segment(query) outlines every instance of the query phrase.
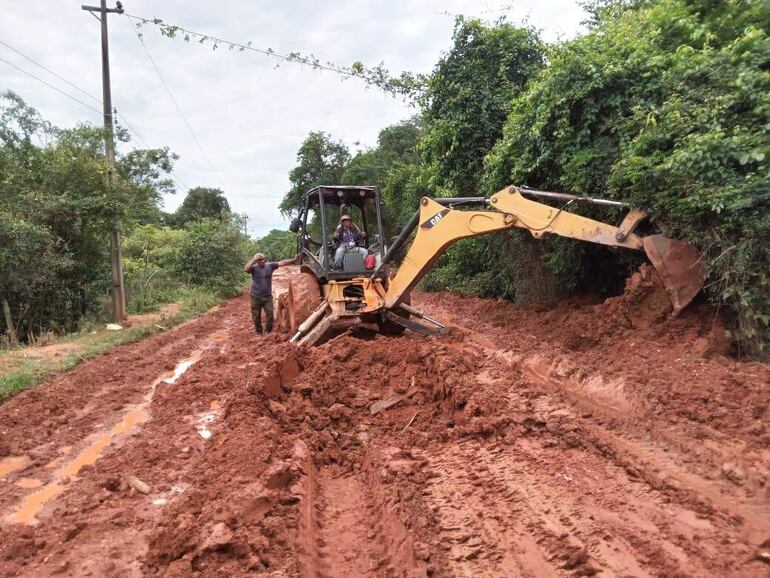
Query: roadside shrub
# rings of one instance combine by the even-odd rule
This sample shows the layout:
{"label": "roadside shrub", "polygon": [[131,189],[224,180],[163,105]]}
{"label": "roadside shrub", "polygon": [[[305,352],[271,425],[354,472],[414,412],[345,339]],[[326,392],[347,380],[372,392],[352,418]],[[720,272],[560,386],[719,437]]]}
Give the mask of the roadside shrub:
{"label": "roadside shrub", "polygon": [[[514,100],[502,138],[485,161],[485,192],[513,183],[620,199],[648,209],[656,226],[670,236],[687,240],[702,251],[711,271],[707,288],[711,299],[728,303],[736,310],[740,326],[737,336],[747,352],[759,356],[770,337],[770,180],[770,42],[770,7],[760,0],[693,3],[682,0],[662,0],[604,12],[588,35],[550,48],[549,65],[524,95]],[[599,258],[610,265],[600,272],[606,284],[624,268],[610,254],[588,249],[580,259],[566,258],[566,245],[550,244],[546,258],[555,269],[557,279],[572,279],[584,284],[596,271],[591,262]]]}
{"label": "roadside shrub", "polygon": [[231,296],[237,293],[243,288],[246,279],[243,266],[249,255],[249,246],[236,224],[228,220],[205,219],[187,224],[186,234],[181,243],[175,267],[184,282],[209,289],[224,297]]}

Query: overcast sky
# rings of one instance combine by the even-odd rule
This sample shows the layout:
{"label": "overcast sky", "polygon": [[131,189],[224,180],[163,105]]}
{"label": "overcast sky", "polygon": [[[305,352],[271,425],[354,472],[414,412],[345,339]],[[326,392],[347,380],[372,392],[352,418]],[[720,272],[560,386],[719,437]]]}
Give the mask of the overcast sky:
{"label": "overcast sky", "polygon": [[[181,156],[174,173],[184,185],[222,187],[234,211],[248,214],[250,234],[257,236],[286,225],[276,207],[289,186],[288,173],[296,163],[296,150],[310,131],[323,130],[344,141],[352,151],[375,144],[379,129],[415,114],[413,108],[356,80],[342,81],[337,75],[294,64],[277,65],[275,60],[253,53],[231,52],[162,37],[152,26],[143,28],[144,41],[216,171],[211,169],[166,92],[126,17],[109,16],[113,104],[150,147],[168,146]],[[585,15],[575,0],[509,0],[482,2],[467,0],[338,0],[323,3],[310,0],[258,1],[124,0],[125,12],[171,23],[216,36],[282,52],[298,51],[343,65],[358,60],[372,66],[382,61],[393,72],[404,70],[427,73],[450,44],[454,13],[496,19],[503,6],[511,22],[530,21],[548,41],[576,36]],[[81,0],[0,0],[0,40],[101,99],[100,24],[80,8]],[[101,115],[69,99],[0,61],[0,90],[12,89],[57,126],[71,126],[80,121],[101,122]],[[52,76],[1,44],[0,57],[99,109],[99,104]],[[165,208],[172,211],[183,201],[184,189],[165,198]]]}

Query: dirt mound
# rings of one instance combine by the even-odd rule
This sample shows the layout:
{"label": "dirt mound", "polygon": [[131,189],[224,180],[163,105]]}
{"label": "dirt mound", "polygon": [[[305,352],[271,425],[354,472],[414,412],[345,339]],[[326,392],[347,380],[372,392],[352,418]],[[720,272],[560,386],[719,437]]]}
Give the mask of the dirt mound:
{"label": "dirt mound", "polygon": [[643,264],[638,271],[626,280],[624,292],[621,296],[607,299],[602,305],[595,308],[596,313],[626,327],[641,328],[647,328],[666,319],[673,309],[669,296],[661,279],[653,267],[648,264]]}

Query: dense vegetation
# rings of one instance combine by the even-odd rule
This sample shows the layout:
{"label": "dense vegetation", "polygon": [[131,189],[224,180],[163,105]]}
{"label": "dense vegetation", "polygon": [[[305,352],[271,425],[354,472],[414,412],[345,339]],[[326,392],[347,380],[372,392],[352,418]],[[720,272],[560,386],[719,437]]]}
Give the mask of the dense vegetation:
{"label": "dense vegetation", "polygon": [[[176,214],[165,214],[160,210],[161,195],[174,189],[168,176],[176,157],[168,149],[134,150],[118,156],[116,185],[108,190],[104,157],[104,137],[102,129],[83,123],[71,129],[54,128],[16,94],[6,92],[0,96],[0,297],[21,340],[42,332],[76,331],[84,319],[105,316],[110,284],[109,232],[117,221],[125,236],[125,265],[129,310],[141,310],[177,298],[195,288],[227,295],[240,288],[244,280],[241,268],[250,247],[240,231],[240,223],[232,215],[220,190],[193,188]],[[1,324],[0,338],[9,336],[6,323]],[[118,138],[126,142],[127,136],[118,130]]]}
{"label": "dense vegetation", "polygon": [[[386,90],[413,98],[415,116],[381,131],[376,147],[353,153],[332,135],[313,131],[299,149],[290,189],[279,208],[286,214],[295,212],[303,192],[317,184],[379,184],[386,204],[385,222],[389,236],[399,232],[424,195],[445,196],[489,195],[508,183],[620,199],[649,210],[656,229],[699,247],[709,268],[706,296],[736,312],[738,342],[753,355],[762,355],[770,338],[770,76],[770,3],[762,0],[595,0],[586,3],[590,17],[585,35],[547,46],[530,27],[457,18],[452,44],[427,77],[412,77],[408,90]],[[160,210],[161,195],[173,189],[169,175],[176,157],[168,149],[134,150],[118,156],[116,184],[108,189],[101,130],[85,123],[70,129],[54,128],[13,93],[3,93],[0,102],[0,300],[21,335],[76,329],[84,318],[103,312],[109,287],[108,232],[118,222],[123,232],[130,306],[134,310],[150,308],[192,285],[227,295],[241,285],[241,262],[254,247],[245,240],[221,190],[193,188],[178,211],[170,215]],[[423,284],[430,289],[446,289],[526,303],[584,291],[607,294],[618,291],[627,273],[639,264],[639,256],[557,238],[537,242],[519,231],[460,242],[443,255]],[[272,231],[255,245],[274,259],[292,254],[295,240],[290,233]],[[609,209],[580,208],[591,215],[611,222],[621,216]]]}
{"label": "dense vegetation", "polygon": [[[417,102],[420,114],[410,121],[382,130],[378,146],[350,157],[346,147],[328,135],[314,132],[299,151],[297,169],[290,175],[294,187],[281,206],[286,213],[296,208],[299,193],[313,185],[339,182],[376,184],[382,187],[392,234],[408,220],[421,195],[461,196],[493,193],[508,183],[620,199],[649,210],[656,228],[674,237],[686,239],[701,250],[709,266],[708,298],[729,305],[738,317],[737,339],[751,353],[760,356],[770,337],[770,118],[770,4],[761,0],[695,1],[685,0],[607,1],[591,2],[588,33],[573,40],[544,46],[535,31],[501,22],[490,24],[458,18],[452,46],[437,64]],[[489,297],[503,297],[524,303],[579,291],[618,292],[624,277],[638,262],[633,255],[556,238],[537,243],[521,232],[463,241],[448,251],[425,281],[427,288],[446,288]],[[608,210],[582,209],[610,222],[621,216]],[[406,134],[392,146],[388,136]]]}

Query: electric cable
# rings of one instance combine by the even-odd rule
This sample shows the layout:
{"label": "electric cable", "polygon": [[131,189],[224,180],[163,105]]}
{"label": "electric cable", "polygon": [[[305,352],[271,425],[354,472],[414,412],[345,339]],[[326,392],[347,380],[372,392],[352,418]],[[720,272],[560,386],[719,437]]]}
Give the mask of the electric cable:
{"label": "electric cable", "polygon": [[155,62],[151,55],[134,23],[129,20],[129,23],[137,38],[160,80],[167,92],[184,123],[210,168],[219,181],[223,188],[226,188],[221,177],[214,167],[211,161],[183,112],[178,102]]}
{"label": "electric cable", "polygon": [[[254,52],[286,62],[297,62],[311,66],[318,69],[333,72],[348,77],[357,78],[361,76],[353,71],[347,70],[342,66],[335,65],[331,63],[323,64],[313,57],[305,57],[294,54],[283,54],[270,49],[260,49],[247,44],[227,40],[187,29],[174,25],[173,29],[187,35],[194,36],[201,40],[210,40],[215,43],[225,44],[229,46],[238,48],[242,51],[248,50]],[[123,15],[132,20],[136,20],[144,24],[151,24],[156,25],[160,22],[156,19],[150,19],[123,12]]]}
{"label": "electric cable", "polygon": [[102,116],[103,112],[75,97],[63,91],[57,87],[51,84],[29,72],[6,60],[0,57],[0,60],[6,64],[28,76],[72,100],[93,111]]}
{"label": "electric cable", "polygon": [[[1,40],[0,44],[30,62],[44,70],[56,78],[60,80],[101,105],[102,101],[85,90],[55,72],[41,63]],[[4,59],[0,58],[0,60],[52,89],[98,113],[103,117],[103,112],[74,97],[43,80]],[[115,110],[115,114],[121,119],[131,133],[148,149],[152,148],[132,125],[124,115]],[[171,170],[170,175],[182,189],[190,188]]]}

